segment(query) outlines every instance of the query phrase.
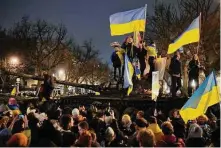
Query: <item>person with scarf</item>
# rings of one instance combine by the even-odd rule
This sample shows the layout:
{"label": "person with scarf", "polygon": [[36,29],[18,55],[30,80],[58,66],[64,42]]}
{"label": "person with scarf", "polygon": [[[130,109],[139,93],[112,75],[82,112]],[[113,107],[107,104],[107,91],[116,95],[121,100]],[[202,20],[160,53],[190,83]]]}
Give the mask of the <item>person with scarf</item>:
{"label": "person with scarf", "polygon": [[148,80],[149,83],[152,84],[152,72],[155,71],[155,61],[157,56],[156,47],[153,41],[151,44],[151,45],[146,47],[147,52],[148,56],[148,63],[150,67],[149,71]]}
{"label": "person with scarf", "polygon": [[121,47],[121,48],[125,50],[126,54],[127,54],[130,61],[131,62],[133,62],[133,59],[136,57],[139,50],[134,44],[133,41],[133,37],[132,36],[128,36],[123,43]]}
{"label": "person with scarf", "polygon": [[[133,36],[128,36],[123,43],[121,47],[121,48],[125,50],[125,52],[127,55],[129,60],[133,66],[136,65],[138,57],[137,59],[138,50],[139,51],[140,49],[139,48],[135,46],[133,38]],[[140,75],[140,71],[139,71],[138,67],[134,67],[134,69],[137,68],[135,71],[136,73],[135,72],[132,78],[133,83],[136,79],[136,75],[139,80]],[[124,76],[124,73],[125,65],[123,65],[123,71],[122,76]],[[128,89],[124,90],[124,95],[126,95],[127,90]]]}
{"label": "person with scarf", "polygon": [[125,53],[124,49],[123,49],[119,46],[121,46],[118,42],[114,42],[109,45],[114,48],[115,51],[112,53],[111,60],[113,64],[114,70],[114,79],[117,80],[116,77],[117,70],[118,70],[119,76],[120,79],[121,77],[121,69],[124,63],[124,51]]}

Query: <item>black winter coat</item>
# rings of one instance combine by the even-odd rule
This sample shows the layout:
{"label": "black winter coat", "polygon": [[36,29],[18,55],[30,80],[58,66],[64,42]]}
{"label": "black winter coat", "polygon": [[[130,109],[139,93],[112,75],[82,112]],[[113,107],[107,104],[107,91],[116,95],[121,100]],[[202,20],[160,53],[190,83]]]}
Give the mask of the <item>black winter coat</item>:
{"label": "black winter coat", "polygon": [[181,74],[181,62],[175,58],[172,58],[171,61],[170,67],[170,71],[171,75],[175,75],[174,74],[176,75]]}

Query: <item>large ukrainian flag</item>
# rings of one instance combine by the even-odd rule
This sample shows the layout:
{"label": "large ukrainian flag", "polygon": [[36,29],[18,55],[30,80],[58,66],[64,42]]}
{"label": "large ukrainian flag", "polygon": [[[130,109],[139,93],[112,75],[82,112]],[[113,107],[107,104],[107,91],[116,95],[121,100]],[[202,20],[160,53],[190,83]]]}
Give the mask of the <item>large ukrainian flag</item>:
{"label": "large ukrainian flag", "polygon": [[196,118],[201,115],[202,115],[206,112],[207,108],[215,104],[220,102],[220,98],[218,90],[218,88],[214,72],[212,72],[204,81],[200,86],[194,93],[191,97],[182,108],[180,111],[180,114],[186,124],[188,120],[192,120]]}
{"label": "large ukrainian flag", "polygon": [[111,36],[119,35],[123,35],[129,33],[137,31],[145,31],[146,14],[146,7],[141,7],[143,8],[140,8],[128,11],[116,13],[110,16],[110,24]]}
{"label": "large ukrainian flag", "polygon": [[186,30],[186,31],[181,34],[178,38],[178,39],[175,40],[173,44],[172,42],[169,46],[168,50],[168,54],[169,54],[173,53],[184,45],[196,42],[198,42],[200,38],[200,29],[199,25],[200,17],[199,15],[190,25]]}
{"label": "large ukrainian flag", "polygon": [[125,61],[124,76],[124,83],[123,88],[128,88],[127,93],[128,97],[131,92],[132,92],[133,86],[132,78],[134,73],[134,69],[132,63],[130,62],[128,57],[126,53],[125,56]]}

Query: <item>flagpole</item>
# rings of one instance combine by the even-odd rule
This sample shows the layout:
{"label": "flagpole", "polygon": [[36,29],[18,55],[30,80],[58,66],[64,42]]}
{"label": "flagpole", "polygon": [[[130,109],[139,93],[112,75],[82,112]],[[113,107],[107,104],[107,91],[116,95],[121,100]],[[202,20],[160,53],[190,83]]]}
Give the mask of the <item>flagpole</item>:
{"label": "flagpole", "polygon": [[199,40],[197,50],[197,54],[198,56],[198,51],[200,47],[201,39],[201,22],[202,16],[200,11],[199,22]]}
{"label": "flagpole", "polygon": [[146,21],[147,9],[147,4],[145,4],[145,13],[144,11],[145,15],[145,28],[143,33],[143,37],[142,40],[144,40],[145,33],[146,29]]}

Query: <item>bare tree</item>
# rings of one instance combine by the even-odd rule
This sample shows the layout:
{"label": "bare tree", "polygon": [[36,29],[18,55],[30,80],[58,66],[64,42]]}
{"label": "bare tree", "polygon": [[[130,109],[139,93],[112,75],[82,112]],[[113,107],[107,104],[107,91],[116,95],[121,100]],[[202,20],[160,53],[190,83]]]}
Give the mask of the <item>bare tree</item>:
{"label": "bare tree", "polygon": [[[207,43],[205,40],[211,32],[218,32],[219,18],[219,5],[215,4],[215,0],[177,0],[177,6],[171,5],[172,4],[167,5],[163,3],[159,3],[156,5],[155,12],[155,16],[147,16],[149,24],[147,26],[147,33],[157,44],[157,46],[162,54],[166,55],[168,49],[168,45],[174,41],[188,26],[200,13],[202,17],[200,29],[201,36],[200,37],[200,45],[199,54],[205,55],[206,48],[208,44],[213,44],[215,40],[207,40]],[[184,47],[185,48],[184,53],[184,59],[190,58],[196,51],[198,43],[194,43],[196,44],[191,44]],[[207,57],[202,56],[202,60],[205,60]],[[216,51],[216,56],[219,53]],[[219,36],[215,36],[216,39]],[[212,21],[213,23],[209,23]]]}
{"label": "bare tree", "polygon": [[[198,48],[198,43],[191,44],[184,46],[184,52],[182,57],[183,69],[186,69],[186,64],[192,57],[195,52],[196,54],[197,48],[199,52],[198,54],[200,58],[201,63],[206,66],[207,72],[211,71],[211,67],[219,69],[219,57],[220,53],[219,50],[220,44],[219,39],[220,33],[219,29],[220,21],[219,16],[220,12],[219,5],[213,0],[177,0],[177,6],[171,4],[167,5],[163,3],[156,3],[155,14],[156,15],[147,17],[149,23],[147,25],[147,38],[152,38],[156,43],[158,49],[162,55],[170,57],[167,53],[168,48],[169,44],[173,42],[189,25],[200,13],[202,17],[200,27],[200,37],[199,48]],[[187,76],[187,72],[188,71],[184,70],[184,81],[186,81]]]}
{"label": "bare tree", "polygon": [[30,21],[27,17],[23,17],[21,22],[19,22],[15,24],[14,28],[11,29],[10,34],[14,39],[17,42],[18,48],[22,49],[23,52],[25,56],[24,58],[28,67],[30,67],[30,66],[35,68],[35,73],[40,74],[43,70],[48,71],[50,71],[58,65],[62,63],[65,57],[65,55],[68,51],[69,42],[67,42],[67,40],[66,36],[67,32],[66,28],[62,25],[57,25],[57,26],[50,24],[47,22],[43,20],[38,20],[34,22]]}
{"label": "bare tree", "polygon": [[69,81],[77,83],[81,83],[85,82],[86,83],[95,84],[95,82],[102,82],[107,81],[108,75],[108,65],[107,67],[105,63],[104,65],[98,57],[99,53],[99,51],[95,49],[94,45],[92,44],[92,40],[88,40],[90,41],[84,41],[83,46],[77,45],[79,44],[74,44],[72,45],[72,49],[67,59],[67,64],[66,79]]}

